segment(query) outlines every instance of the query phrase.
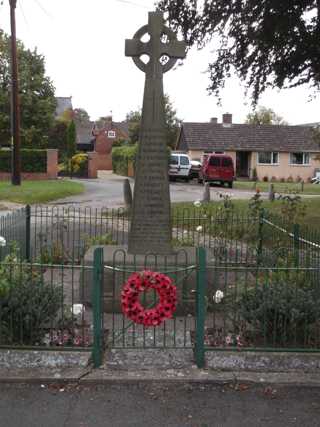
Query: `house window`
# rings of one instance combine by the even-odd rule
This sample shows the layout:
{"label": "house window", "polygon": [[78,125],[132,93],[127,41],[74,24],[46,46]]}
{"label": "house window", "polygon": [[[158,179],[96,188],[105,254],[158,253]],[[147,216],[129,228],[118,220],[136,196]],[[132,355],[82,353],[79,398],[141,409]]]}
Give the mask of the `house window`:
{"label": "house window", "polygon": [[259,152],[258,155],[258,164],[273,165],[277,165],[279,162],[279,153],[277,152]]}
{"label": "house window", "polygon": [[115,138],[116,136],[116,132],[112,130],[109,130],[108,133],[108,138]]}
{"label": "house window", "polygon": [[295,153],[290,153],[290,164],[295,165],[309,165],[310,163],[310,155],[309,153],[301,152],[293,152]]}

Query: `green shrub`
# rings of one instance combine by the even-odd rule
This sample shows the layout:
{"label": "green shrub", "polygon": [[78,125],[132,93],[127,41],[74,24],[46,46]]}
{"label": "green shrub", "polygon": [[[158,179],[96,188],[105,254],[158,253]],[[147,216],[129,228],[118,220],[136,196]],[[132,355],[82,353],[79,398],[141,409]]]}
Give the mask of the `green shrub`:
{"label": "green shrub", "polygon": [[87,177],[88,175],[88,155],[85,153],[78,153],[73,156],[71,160],[72,173],[77,176],[83,177]]}
{"label": "green shrub", "polygon": [[65,158],[64,162],[60,163],[58,166],[59,175],[62,176],[69,176],[84,177],[84,178],[88,177],[88,155],[85,153],[77,153],[71,158],[70,162],[69,159]]}
{"label": "green shrub", "polygon": [[313,327],[315,323],[319,318],[320,312],[320,294],[311,285],[304,273],[288,272],[283,271],[270,273],[270,278],[264,281],[259,281],[256,286],[244,291],[238,301],[238,308],[241,319],[245,320],[254,330],[254,335],[259,337],[264,340],[266,344],[273,344],[293,346],[298,344],[303,345],[309,343]]}
{"label": "green shrub", "polygon": [[[21,168],[22,172],[33,173],[46,173],[47,169],[47,154],[46,150],[28,149],[21,149]],[[0,150],[0,172],[11,172],[11,150]]]}
{"label": "green shrub", "polygon": [[258,179],[257,169],[254,167],[252,171],[252,179],[253,181],[257,181]]}
{"label": "green shrub", "polygon": [[24,264],[18,258],[16,250],[6,257],[4,262],[0,266],[0,317],[1,327],[0,342],[7,344],[12,344],[35,345],[40,343],[45,331],[55,319],[60,308],[63,296],[62,287],[46,283],[41,272],[36,272],[34,267],[29,264]]}
{"label": "green shrub", "polygon": [[113,171],[117,174],[127,176],[128,172],[128,166],[129,162],[132,162],[135,168],[135,162],[137,151],[137,144],[133,145],[126,145],[115,147],[113,147],[112,152],[112,163]]}

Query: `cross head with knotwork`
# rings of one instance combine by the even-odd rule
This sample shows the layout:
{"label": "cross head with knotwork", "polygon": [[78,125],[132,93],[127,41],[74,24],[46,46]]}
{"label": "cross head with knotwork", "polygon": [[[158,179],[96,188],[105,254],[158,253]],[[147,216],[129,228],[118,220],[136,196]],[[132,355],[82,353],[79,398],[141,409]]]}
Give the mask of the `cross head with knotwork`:
{"label": "cross head with knotwork", "polygon": [[[175,64],[177,60],[185,58],[186,54],[186,45],[184,41],[178,41],[175,33],[164,24],[163,14],[160,12],[149,12],[149,23],[139,29],[131,40],[126,40],[125,49],[125,55],[132,57],[137,67],[142,71],[146,73],[147,77],[161,78],[163,74],[171,69]],[[144,63],[141,58],[143,55],[147,55],[149,59],[148,63]],[[150,38],[147,42],[141,41],[145,35],[149,35]]]}

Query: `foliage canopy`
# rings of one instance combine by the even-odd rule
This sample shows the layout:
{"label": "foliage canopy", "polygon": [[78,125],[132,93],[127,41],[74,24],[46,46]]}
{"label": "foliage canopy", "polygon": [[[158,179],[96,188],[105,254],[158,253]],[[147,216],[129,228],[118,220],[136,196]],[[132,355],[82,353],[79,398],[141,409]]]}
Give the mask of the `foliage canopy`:
{"label": "foliage canopy", "polygon": [[211,41],[217,42],[217,46],[210,61],[208,70],[210,78],[209,92],[218,95],[226,80],[234,69],[245,84],[252,97],[253,103],[256,104],[261,93],[268,87],[286,88],[307,84],[315,90],[319,90],[320,76],[320,46],[319,42],[320,28],[320,2],[315,0],[205,0],[201,2],[194,0],[158,0],[158,8],[168,12],[168,19],[173,29],[181,31],[189,46],[196,45],[201,49]]}
{"label": "foliage canopy", "polygon": [[[177,117],[177,113],[173,106],[168,95],[164,95],[165,118],[166,126],[166,133],[167,145],[172,148],[175,146],[178,134],[178,132],[181,120]],[[141,111],[131,111],[126,115],[126,120],[129,124],[129,135],[130,143],[134,144],[139,141],[140,126],[141,118]]]}
{"label": "foliage canopy", "polygon": [[[21,139],[22,145],[26,148],[36,148],[45,147],[47,142],[48,133],[53,123],[56,101],[54,95],[54,88],[50,78],[45,75],[45,64],[44,57],[35,50],[33,51],[26,49],[21,41],[17,41],[17,46],[19,70],[19,89],[21,121]],[[8,145],[10,140],[10,96],[11,86],[10,63],[10,37],[0,29],[0,145]]]}
{"label": "foliage canopy", "polygon": [[248,124],[261,125],[267,125],[271,124],[276,125],[287,125],[288,123],[280,116],[275,113],[272,109],[261,106],[256,110],[251,113],[248,114],[246,118],[246,123]]}

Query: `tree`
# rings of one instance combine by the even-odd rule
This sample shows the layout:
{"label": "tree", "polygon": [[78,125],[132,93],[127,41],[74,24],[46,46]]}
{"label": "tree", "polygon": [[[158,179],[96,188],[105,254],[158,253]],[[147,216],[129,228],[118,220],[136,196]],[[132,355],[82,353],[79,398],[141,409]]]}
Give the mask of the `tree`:
{"label": "tree", "polygon": [[320,46],[319,42],[320,30],[320,0],[213,0],[205,0],[203,6],[195,0],[158,0],[158,8],[168,12],[168,19],[174,30],[180,30],[189,46],[196,45],[201,49],[211,41],[216,40],[219,47],[215,49],[208,70],[210,78],[209,92],[219,96],[220,90],[224,85],[226,80],[234,69],[239,77],[245,82],[247,90],[251,93],[253,104],[256,104],[261,93],[268,87],[282,88],[299,86],[303,84],[307,84],[317,91],[320,86]]}
{"label": "tree", "polygon": [[277,115],[272,109],[261,106],[258,109],[247,115],[245,123],[249,124],[260,125],[286,125],[288,124],[282,117]]}
{"label": "tree", "polygon": [[72,120],[69,124],[67,130],[67,156],[70,161],[72,157],[73,156],[74,156],[76,152],[77,147],[76,144],[76,129],[75,122]]}
{"label": "tree", "polygon": [[68,122],[61,120],[56,120],[54,124],[49,131],[48,140],[48,148],[58,149],[59,161],[63,161],[67,155],[67,140]]}
{"label": "tree", "polygon": [[87,124],[90,122],[90,117],[88,113],[85,109],[81,108],[77,108],[73,110],[73,120],[77,123],[82,125]]}
{"label": "tree", "polygon": [[97,120],[95,122],[95,126],[99,129],[104,128],[107,124],[112,122],[112,117],[111,115],[109,116],[102,116]]}
{"label": "tree", "polygon": [[139,140],[140,125],[141,119],[141,110],[138,111],[131,111],[127,114],[126,119],[128,123],[129,140],[131,144],[136,144]]}
{"label": "tree", "polygon": [[[176,142],[181,121],[177,116],[177,112],[173,107],[168,95],[164,95],[165,112],[166,130],[166,134],[167,144],[169,147],[174,148]],[[130,143],[134,144],[139,141],[140,126],[141,118],[141,111],[131,111],[126,115],[126,120],[129,125],[129,135]]]}
{"label": "tree", "polygon": [[[45,74],[45,68],[44,57],[38,54],[36,49],[33,51],[26,49],[21,41],[17,41],[17,47],[19,67],[19,73],[21,124],[21,142],[23,147],[42,147],[47,145],[48,133],[53,123],[56,104],[53,85],[51,81]],[[10,67],[10,37],[0,29],[0,145],[8,145],[10,140],[10,90],[11,86]]]}

